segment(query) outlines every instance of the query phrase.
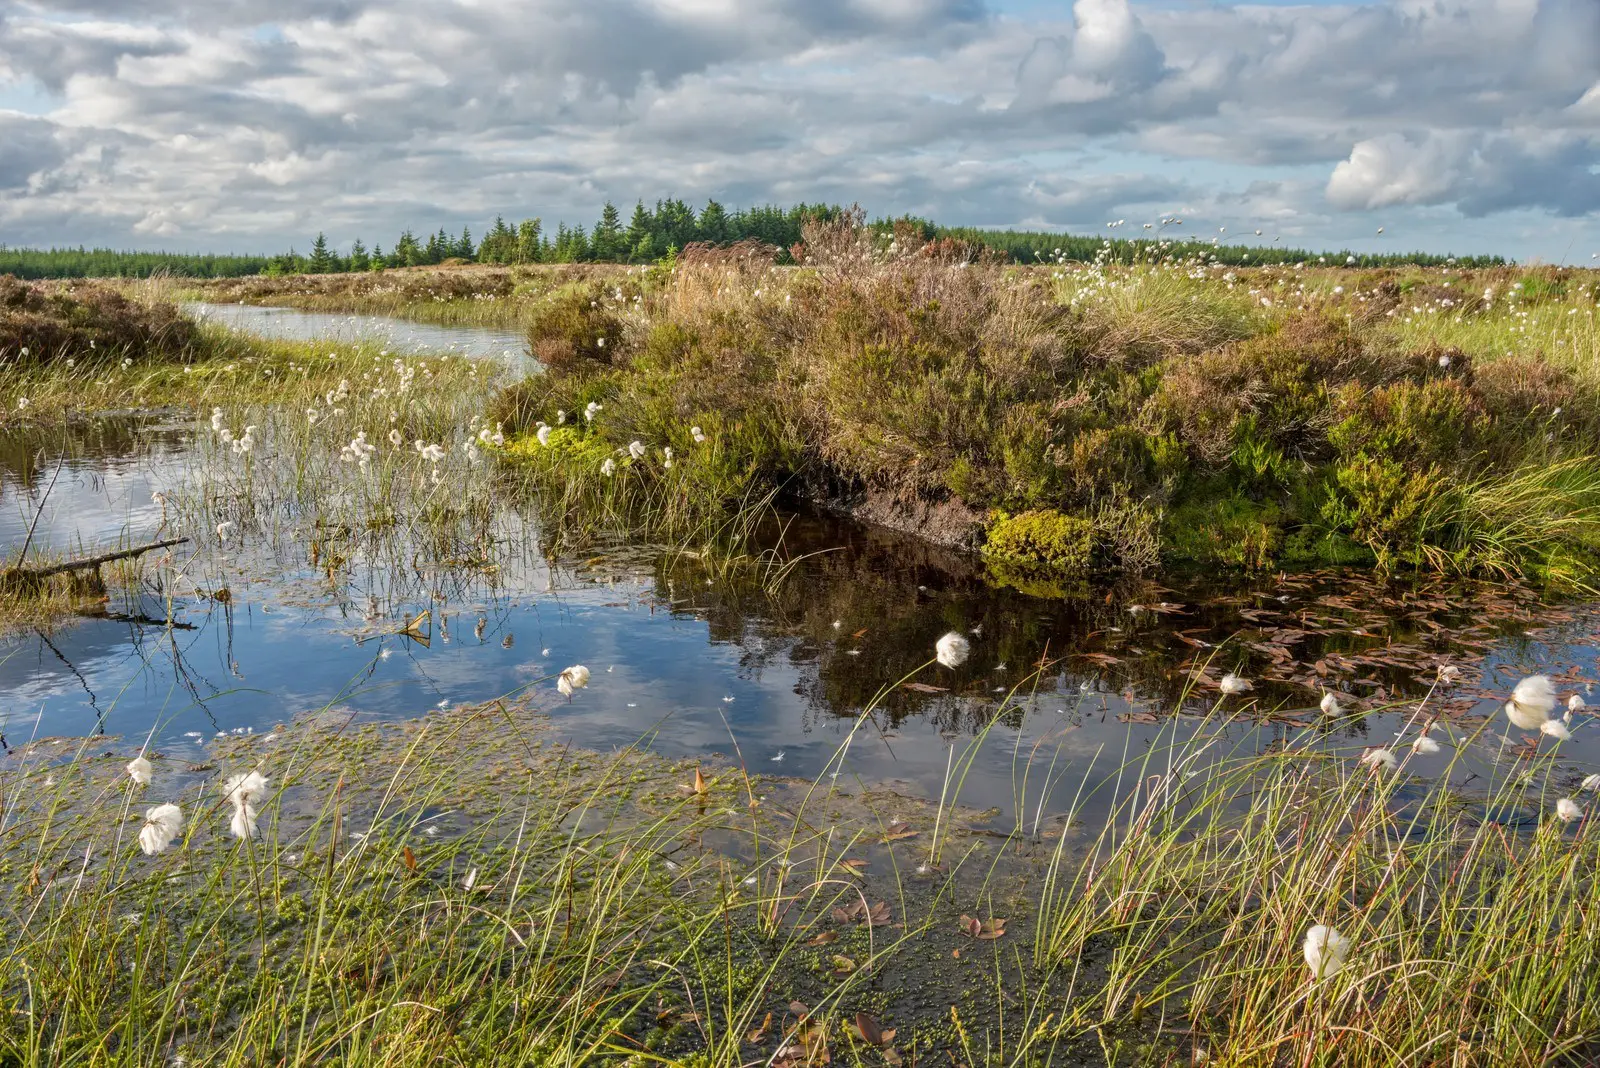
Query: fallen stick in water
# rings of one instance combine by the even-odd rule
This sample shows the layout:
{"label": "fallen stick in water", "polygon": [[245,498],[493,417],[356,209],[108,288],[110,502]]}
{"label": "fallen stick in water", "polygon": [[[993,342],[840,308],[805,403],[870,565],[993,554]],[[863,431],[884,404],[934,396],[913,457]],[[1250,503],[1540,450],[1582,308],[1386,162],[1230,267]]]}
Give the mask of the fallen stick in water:
{"label": "fallen stick in water", "polygon": [[41,582],[45,578],[58,574],[90,569],[98,569],[101,565],[118,560],[137,557],[151,551],[187,543],[190,539],[185,536],[148,543],[142,545],[44,566],[31,568],[21,566],[9,568],[0,573],[0,587],[24,586]]}

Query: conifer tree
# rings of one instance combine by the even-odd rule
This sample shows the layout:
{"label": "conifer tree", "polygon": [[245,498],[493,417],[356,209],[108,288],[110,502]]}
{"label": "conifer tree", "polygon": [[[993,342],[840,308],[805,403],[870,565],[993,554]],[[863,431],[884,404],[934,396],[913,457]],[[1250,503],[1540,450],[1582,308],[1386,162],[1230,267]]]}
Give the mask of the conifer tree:
{"label": "conifer tree", "polygon": [[368,253],[361,239],[357,238],[352,243],[349,265],[351,271],[363,271],[368,269],[370,263]]}
{"label": "conifer tree", "polygon": [[594,260],[604,262],[617,262],[625,258],[624,237],[620,222],[620,215],[615,205],[608,200],[605,204],[600,221],[596,224],[590,240],[590,254]]}
{"label": "conifer tree", "polygon": [[454,246],[450,254],[457,257],[471,261],[476,258],[477,252],[469,227],[464,226],[460,238]]}
{"label": "conifer tree", "polygon": [[319,231],[314,242],[308,266],[308,273],[328,273],[336,269],[337,265],[335,259],[329,251],[325,235]]}
{"label": "conifer tree", "polygon": [[698,219],[698,233],[700,240],[716,243],[723,243],[729,240],[729,220],[726,212],[722,205],[714,199],[710,199]]}
{"label": "conifer tree", "polygon": [[638,201],[625,236],[629,252],[628,258],[630,262],[639,262],[649,259],[646,243],[651,236],[653,219],[641,200]]}

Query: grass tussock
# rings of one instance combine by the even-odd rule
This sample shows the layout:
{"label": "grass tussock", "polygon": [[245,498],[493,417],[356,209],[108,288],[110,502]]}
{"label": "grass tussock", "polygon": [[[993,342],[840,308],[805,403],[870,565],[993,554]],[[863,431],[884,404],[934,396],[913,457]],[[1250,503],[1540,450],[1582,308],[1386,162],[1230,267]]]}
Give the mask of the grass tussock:
{"label": "grass tussock", "polygon": [[[556,483],[590,477],[584,465],[639,441],[652,452],[671,447],[681,469],[715,456],[683,507],[713,513],[774,487],[827,498],[869,493],[923,507],[952,501],[970,514],[1053,514],[1094,525],[1094,564],[1143,571],[1160,561],[1253,568],[1360,562],[1543,579],[1566,586],[1593,586],[1599,549],[1594,499],[1577,484],[1600,467],[1600,351],[1593,325],[1596,292],[1585,274],[1442,271],[1224,270],[1198,262],[1027,269],[923,253],[912,239],[873,234],[849,218],[810,225],[800,267],[780,269],[758,255],[693,254],[625,280],[576,282],[534,319],[530,341],[547,369],[501,396],[496,414],[529,456],[541,422],[595,442],[546,467]],[[1561,321],[1555,349],[1530,344],[1525,333],[1540,315]],[[606,406],[597,419],[571,421],[593,402]],[[1568,471],[1566,481],[1529,477],[1536,470]],[[629,478],[666,469],[630,467]]]}
{"label": "grass tussock", "polygon": [[[1048,762],[1071,805],[996,835],[959,797],[984,736],[954,750],[939,802],[838,786],[849,735],[816,781],[755,777],[736,765],[673,763],[637,749],[606,755],[570,750],[519,700],[456,709],[402,725],[357,727],[329,710],[267,735],[223,741],[199,768],[150,750],[151,784],[130,782],[123,754],[67,741],[22,744],[2,772],[5,940],[0,975],[10,1014],[0,1050],[9,1063],[407,1064],[910,1064],[1027,1065],[1053,1063],[1382,1066],[1400,1061],[1525,1066],[1588,1063],[1600,1028],[1600,928],[1587,908],[1600,851],[1590,802],[1548,749],[1536,756],[1509,751],[1486,724],[1450,723],[1424,702],[1376,761],[1325,741],[1318,730],[1222,722],[1182,741],[1174,734],[1117,768],[1064,752]],[[1336,964],[1309,968],[1301,947],[1316,926],[1333,927],[1348,947]],[[142,843],[148,808],[177,802],[184,820],[163,850]],[[252,770],[267,779],[242,833],[225,782]],[[1450,776],[1464,767],[1489,767],[1482,793],[1462,797]],[[1440,747],[1425,758],[1410,743],[1426,734]]]}

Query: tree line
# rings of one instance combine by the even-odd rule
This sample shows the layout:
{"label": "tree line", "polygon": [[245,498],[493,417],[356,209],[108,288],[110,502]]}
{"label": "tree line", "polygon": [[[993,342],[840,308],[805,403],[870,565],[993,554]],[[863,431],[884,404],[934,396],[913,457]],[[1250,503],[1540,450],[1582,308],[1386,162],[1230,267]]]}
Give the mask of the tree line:
{"label": "tree line", "polygon": [[[609,200],[592,227],[559,223],[552,234],[537,216],[512,223],[498,216],[478,240],[469,227],[454,236],[443,228],[422,238],[406,228],[388,248],[354,239],[347,254],[337,252],[320,232],[306,254],[292,250],[276,255],[195,255],[103,249],[23,249],[0,246],[0,273],[26,278],[142,277],[157,273],[203,278],[263,274],[334,273],[449,263],[542,264],[585,262],[650,263],[694,243],[728,244],[754,239],[786,251],[801,240],[801,229],[809,217],[836,218],[845,210],[836,205],[802,203],[787,208],[771,205],[730,211],[713,198],[698,212],[679,198],[657,199],[653,209],[638,201],[627,223]],[[1318,252],[1281,246],[1228,244],[1183,236],[1174,228],[1131,239],[1052,233],[939,226],[928,220],[905,216],[872,223],[883,232],[910,227],[931,240],[946,238],[988,248],[1016,263],[1107,260],[1126,263],[1156,258],[1199,259],[1235,266],[1304,263],[1380,266],[1397,264],[1483,266],[1505,264],[1503,257],[1458,257],[1417,252],[1385,254]]]}

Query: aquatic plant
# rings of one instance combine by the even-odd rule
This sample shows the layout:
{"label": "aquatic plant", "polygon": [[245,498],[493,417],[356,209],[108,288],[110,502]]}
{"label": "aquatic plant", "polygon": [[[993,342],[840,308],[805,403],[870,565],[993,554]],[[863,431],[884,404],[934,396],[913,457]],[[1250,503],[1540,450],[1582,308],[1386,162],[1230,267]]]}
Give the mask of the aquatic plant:
{"label": "aquatic plant", "polygon": [[1534,675],[1523,679],[1517,684],[1505,706],[1505,713],[1512,724],[1525,730],[1539,730],[1549,720],[1558,699],[1548,676]]}
{"label": "aquatic plant", "polygon": [[943,666],[953,669],[965,663],[970,654],[970,642],[962,635],[952,631],[941,637],[936,644],[936,659]]}
{"label": "aquatic plant", "polygon": [[1329,978],[1335,975],[1344,967],[1352,946],[1351,941],[1333,927],[1317,923],[1307,930],[1303,944],[1303,956],[1314,980]]}

